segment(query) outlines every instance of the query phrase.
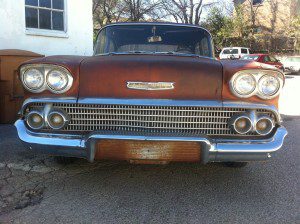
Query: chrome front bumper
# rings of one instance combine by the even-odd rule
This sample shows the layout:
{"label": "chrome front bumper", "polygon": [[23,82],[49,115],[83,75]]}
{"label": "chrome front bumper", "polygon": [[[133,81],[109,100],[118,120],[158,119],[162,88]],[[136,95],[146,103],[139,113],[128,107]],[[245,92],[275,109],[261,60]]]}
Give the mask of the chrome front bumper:
{"label": "chrome front bumper", "polygon": [[272,154],[279,150],[283,144],[284,139],[287,134],[287,130],[282,126],[278,127],[273,137],[268,139],[260,140],[213,140],[205,136],[194,137],[162,136],[152,136],[111,134],[95,132],[83,137],[79,135],[54,134],[46,133],[36,133],[27,129],[23,120],[18,120],[15,124],[19,137],[23,142],[27,143],[30,148],[41,150],[49,154],[70,157],[84,158],[93,163],[96,151],[96,143],[101,140],[106,139],[124,140],[165,141],[176,141],[199,142],[199,150],[201,150],[201,163],[216,162],[251,161],[262,160],[266,160],[272,157]]}

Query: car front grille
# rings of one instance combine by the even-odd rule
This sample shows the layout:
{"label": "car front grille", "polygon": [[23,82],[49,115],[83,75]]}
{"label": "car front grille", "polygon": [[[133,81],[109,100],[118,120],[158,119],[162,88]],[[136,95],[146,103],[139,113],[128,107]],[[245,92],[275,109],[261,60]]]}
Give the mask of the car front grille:
{"label": "car front grille", "polygon": [[[185,106],[167,106],[127,105],[89,104],[53,103],[53,109],[61,109],[68,113],[71,119],[70,123],[61,131],[66,132],[72,132],[88,133],[94,131],[135,132],[138,133],[169,133],[191,135],[197,135],[204,134],[210,136],[240,136],[229,128],[228,123],[230,118],[237,113],[246,112],[247,109],[243,108],[219,107]],[[43,110],[45,103],[33,103],[28,106],[26,110],[27,113],[33,110]],[[275,121],[275,115],[270,111],[263,109],[258,109],[256,113],[271,116]],[[248,135],[253,136],[258,135],[254,133]],[[45,132],[50,128],[44,128]]]}

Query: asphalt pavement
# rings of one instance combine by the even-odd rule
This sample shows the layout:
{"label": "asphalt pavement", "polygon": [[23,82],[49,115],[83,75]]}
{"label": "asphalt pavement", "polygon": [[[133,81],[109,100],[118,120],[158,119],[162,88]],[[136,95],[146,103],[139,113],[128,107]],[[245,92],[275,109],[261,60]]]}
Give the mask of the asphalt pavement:
{"label": "asphalt pavement", "polygon": [[206,223],[300,223],[299,179],[300,119],[299,98],[300,94],[300,77],[289,76],[280,102],[285,126],[289,132],[283,147],[274,158],[267,162],[253,162],[241,169],[227,168],[217,163],[207,165],[180,163],[165,165],[131,165],[126,163],[112,162],[97,162],[92,164],[81,160],[66,166],[58,165],[53,158],[46,155],[38,154],[24,148],[16,136],[16,131],[12,125],[0,125],[0,223]]}

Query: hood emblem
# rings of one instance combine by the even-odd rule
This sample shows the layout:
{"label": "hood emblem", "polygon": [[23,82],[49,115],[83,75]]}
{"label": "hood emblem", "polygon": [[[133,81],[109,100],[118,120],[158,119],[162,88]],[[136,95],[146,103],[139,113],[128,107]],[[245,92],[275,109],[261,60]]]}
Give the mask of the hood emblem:
{"label": "hood emblem", "polygon": [[175,82],[127,82],[127,88],[131,89],[142,90],[170,90],[175,88],[174,83]]}

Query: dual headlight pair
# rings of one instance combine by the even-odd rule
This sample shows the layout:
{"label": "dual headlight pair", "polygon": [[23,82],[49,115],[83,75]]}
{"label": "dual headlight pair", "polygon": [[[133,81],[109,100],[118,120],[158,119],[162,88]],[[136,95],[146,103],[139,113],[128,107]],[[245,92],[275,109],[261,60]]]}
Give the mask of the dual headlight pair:
{"label": "dual headlight pair", "polygon": [[64,128],[69,123],[70,119],[69,115],[65,112],[61,110],[57,110],[49,111],[47,115],[42,111],[34,110],[29,112],[26,116],[26,122],[29,127],[35,130],[39,130],[45,127],[49,127],[54,130],[60,130]]}
{"label": "dual headlight pair", "polygon": [[237,96],[243,98],[247,98],[255,95],[263,99],[271,99],[277,96],[280,92],[283,86],[284,80],[283,74],[279,72],[275,71],[267,70],[245,70],[236,73],[232,78],[230,82],[231,91]]}
{"label": "dual headlight pair", "polygon": [[38,93],[47,90],[57,94],[63,93],[67,91],[71,88],[73,82],[73,78],[67,69],[60,66],[43,64],[44,65],[26,65],[20,68],[22,82],[25,88],[31,92]]}

